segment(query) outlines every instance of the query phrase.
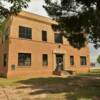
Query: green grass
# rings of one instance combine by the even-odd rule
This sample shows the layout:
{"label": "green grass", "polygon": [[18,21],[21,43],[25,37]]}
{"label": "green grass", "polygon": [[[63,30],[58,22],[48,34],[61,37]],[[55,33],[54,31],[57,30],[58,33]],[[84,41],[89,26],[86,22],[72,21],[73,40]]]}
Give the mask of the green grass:
{"label": "green grass", "polygon": [[94,77],[100,77],[100,69],[91,69],[89,73],[85,73],[79,74],[79,76],[83,76],[84,78],[84,76],[91,77],[89,76]]}
{"label": "green grass", "polygon": [[91,77],[89,76],[94,77],[100,77],[100,73],[96,73],[92,72],[94,73],[83,73],[78,75],[81,76],[86,77],[84,76]]}
{"label": "green grass", "polygon": [[92,69],[91,67],[90,72],[93,73],[100,73],[100,68],[98,69]]}
{"label": "green grass", "polygon": [[19,78],[14,78],[8,79],[4,78],[0,78],[0,86],[7,86],[18,85],[18,83],[17,82],[21,80],[27,80],[27,78],[21,78],[17,77]]}
{"label": "green grass", "polygon": [[[29,92],[29,96],[39,95],[44,93],[46,94],[46,98],[44,99],[37,99],[40,100],[91,100],[95,97],[99,98],[99,100],[100,100],[100,73],[92,72],[84,74],[82,74],[77,76],[65,78],[56,77],[40,78],[23,78],[7,79],[0,79],[0,86],[8,86],[6,85],[13,86],[11,85],[16,86],[18,86],[17,90],[18,89],[23,89],[23,90],[27,88],[29,88],[33,90],[35,89],[39,89],[41,90],[31,92],[30,94]],[[21,86],[22,84],[27,86],[29,87],[25,87]],[[87,76],[89,77],[86,77]]]}

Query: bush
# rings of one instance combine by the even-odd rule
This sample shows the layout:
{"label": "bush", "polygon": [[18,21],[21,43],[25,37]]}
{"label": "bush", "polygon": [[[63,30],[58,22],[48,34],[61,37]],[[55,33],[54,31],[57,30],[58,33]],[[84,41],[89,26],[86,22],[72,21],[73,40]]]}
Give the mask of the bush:
{"label": "bush", "polygon": [[0,75],[1,78],[6,78],[6,74],[1,72]]}
{"label": "bush", "polygon": [[100,54],[97,59],[97,61],[100,65]]}

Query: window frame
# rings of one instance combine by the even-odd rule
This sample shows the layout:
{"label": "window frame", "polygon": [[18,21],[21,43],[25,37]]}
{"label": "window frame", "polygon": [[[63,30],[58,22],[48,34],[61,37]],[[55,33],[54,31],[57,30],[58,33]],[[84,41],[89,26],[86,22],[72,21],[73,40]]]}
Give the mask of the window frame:
{"label": "window frame", "polygon": [[[80,64],[81,66],[86,66],[87,65],[87,57],[86,56],[80,56]],[[81,60],[84,60],[84,61]],[[85,59],[84,59],[85,58]],[[84,62],[85,61],[85,62]]]}
{"label": "window frame", "polygon": [[[60,34],[56,33],[54,35],[54,42],[57,44],[63,44],[63,38],[62,34],[58,33]],[[58,37],[59,40],[57,40]],[[60,41],[60,39],[61,39],[61,40]]]}
{"label": "window frame", "polygon": [[[22,67],[30,67],[32,64],[32,54],[30,53],[18,53],[18,66],[20,67],[24,66]],[[27,59],[29,59],[29,61],[24,61]],[[26,58],[25,57],[25,56],[30,56]],[[25,64],[26,62],[27,64]],[[22,57],[21,58],[21,56],[22,56]],[[20,59],[21,59],[21,60],[20,61]],[[28,64],[28,63],[29,63],[30,64]]]}
{"label": "window frame", "polygon": [[73,65],[75,64],[74,60],[74,56],[70,56],[70,65],[74,66]]}
{"label": "window frame", "polygon": [[32,28],[23,26],[19,26],[19,38],[26,39],[32,39]]}
{"label": "window frame", "polygon": [[7,56],[6,52],[3,56],[3,66],[6,67],[7,67]]}
{"label": "window frame", "polygon": [[47,31],[43,30],[42,31],[42,40],[43,42],[47,42],[48,41],[47,36],[48,38],[47,34]]}
{"label": "window frame", "polygon": [[[42,54],[42,65],[43,67],[47,67],[48,66],[48,54]],[[45,61],[45,60],[47,60]],[[45,62],[46,62],[46,63]]]}

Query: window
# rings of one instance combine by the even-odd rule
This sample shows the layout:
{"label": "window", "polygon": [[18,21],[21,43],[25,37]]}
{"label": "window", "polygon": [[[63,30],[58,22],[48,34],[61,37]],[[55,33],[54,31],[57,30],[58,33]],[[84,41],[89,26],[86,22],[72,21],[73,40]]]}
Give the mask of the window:
{"label": "window", "polygon": [[21,66],[31,66],[31,54],[29,53],[18,53],[18,65]]}
{"label": "window", "polygon": [[47,54],[43,54],[43,58],[42,56],[43,62],[43,66],[48,66],[48,55]]}
{"label": "window", "polygon": [[74,56],[70,56],[70,65],[74,65]]}
{"label": "window", "polygon": [[55,34],[54,39],[55,37],[55,43],[63,43],[63,38],[61,34]]}
{"label": "window", "polygon": [[87,65],[86,56],[82,56],[81,55],[80,60],[81,65]]}
{"label": "window", "polygon": [[7,54],[4,54],[3,59],[3,64],[5,68],[7,65]]}
{"label": "window", "polygon": [[27,27],[19,26],[19,37],[22,38],[28,39],[32,39],[32,29]]}
{"label": "window", "polygon": [[1,34],[2,44],[7,40],[8,40],[10,31],[10,28],[8,26],[7,29],[4,30],[3,34]]}
{"label": "window", "polygon": [[47,41],[47,31],[42,31],[42,41]]}
{"label": "window", "polygon": [[4,35],[4,40],[8,40],[9,36],[10,28],[9,27],[5,30]]}

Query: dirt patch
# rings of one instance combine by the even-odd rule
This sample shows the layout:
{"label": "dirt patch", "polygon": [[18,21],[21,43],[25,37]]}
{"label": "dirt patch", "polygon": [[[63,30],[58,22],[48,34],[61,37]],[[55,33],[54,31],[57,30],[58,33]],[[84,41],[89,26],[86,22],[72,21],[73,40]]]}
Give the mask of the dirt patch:
{"label": "dirt patch", "polygon": [[28,88],[29,86],[28,87],[23,85],[24,86],[21,85],[20,87],[25,87],[23,88],[18,89],[18,87],[14,86],[12,86],[0,87],[0,100],[32,100],[38,98],[45,98],[46,96],[45,92],[44,94],[34,95],[33,96],[29,95],[29,94],[35,91],[33,88],[33,90],[30,88]]}

